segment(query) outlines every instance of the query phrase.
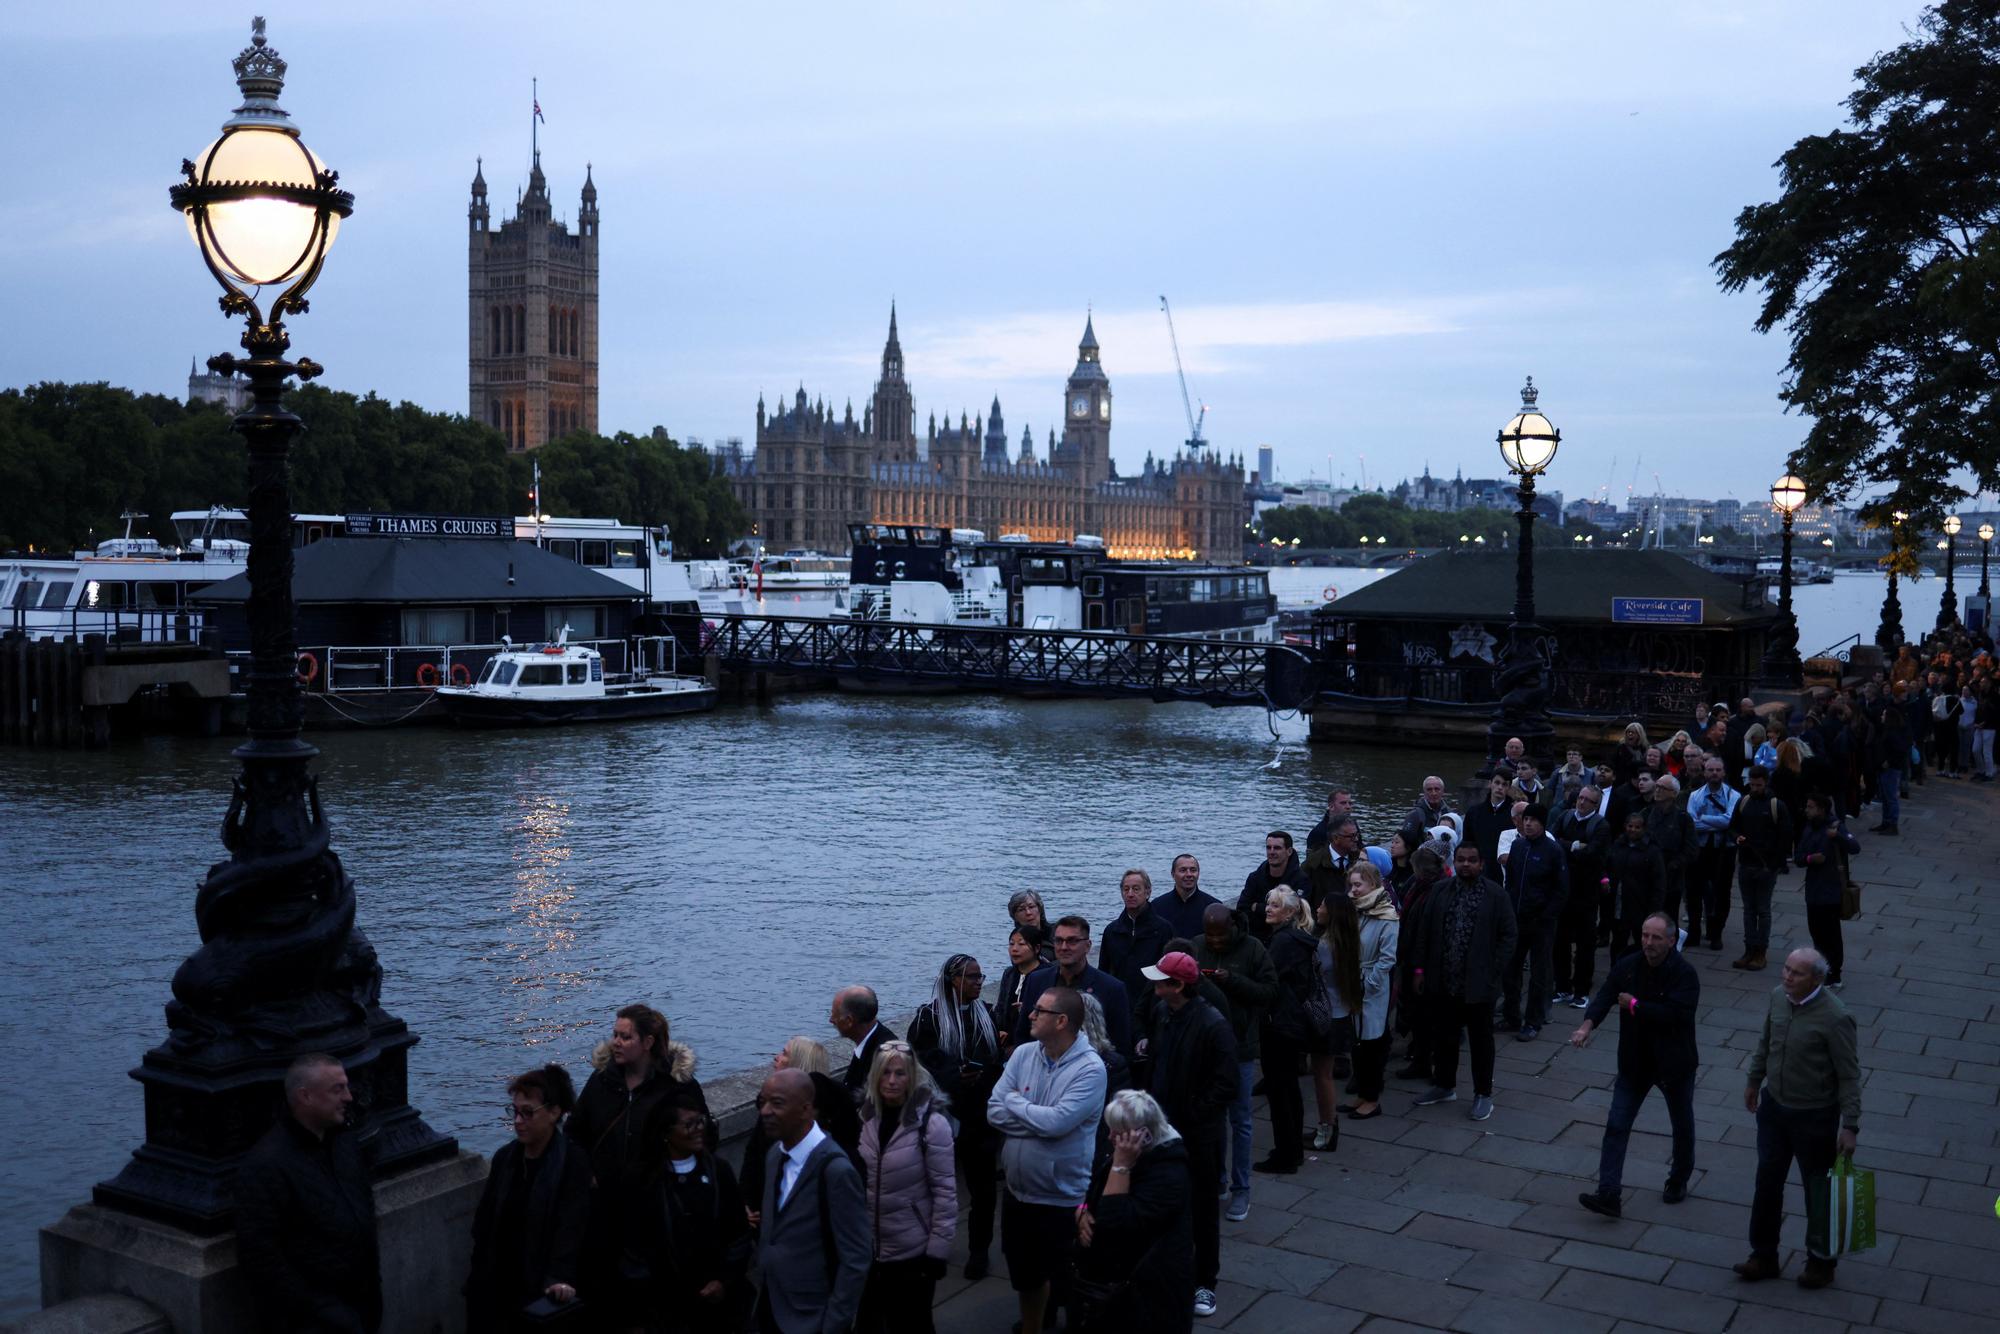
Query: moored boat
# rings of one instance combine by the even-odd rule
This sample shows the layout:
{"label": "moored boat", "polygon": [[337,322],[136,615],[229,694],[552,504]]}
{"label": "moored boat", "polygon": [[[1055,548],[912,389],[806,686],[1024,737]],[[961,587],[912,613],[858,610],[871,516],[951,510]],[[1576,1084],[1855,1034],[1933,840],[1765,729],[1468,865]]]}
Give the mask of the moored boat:
{"label": "moored boat", "polygon": [[567,632],[554,644],[512,647],[492,656],[471,685],[437,687],[434,697],[453,722],[467,726],[535,726],[642,718],[706,710],[715,706],[717,690],[701,678],[672,675],[639,675],[627,680],[607,679],[601,654],[593,648],[567,643]]}

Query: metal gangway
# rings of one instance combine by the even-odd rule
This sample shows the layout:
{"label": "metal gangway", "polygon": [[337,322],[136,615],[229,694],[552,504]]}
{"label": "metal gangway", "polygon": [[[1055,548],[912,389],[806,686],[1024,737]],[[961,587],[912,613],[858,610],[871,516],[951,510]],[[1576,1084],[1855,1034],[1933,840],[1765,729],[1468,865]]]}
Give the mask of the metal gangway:
{"label": "metal gangway", "polygon": [[1012,693],[1199,702],[1214,706],[1255,706],[1281,710],[1309,708],[1316,691],[1316,665],[1309,650],[1281,643],[1008,627],[926,625],[868,620],[806,620],[749,616],[724,616],[703,621],[700,646],[723,670],[826,678],[864,683],[952,686]]}

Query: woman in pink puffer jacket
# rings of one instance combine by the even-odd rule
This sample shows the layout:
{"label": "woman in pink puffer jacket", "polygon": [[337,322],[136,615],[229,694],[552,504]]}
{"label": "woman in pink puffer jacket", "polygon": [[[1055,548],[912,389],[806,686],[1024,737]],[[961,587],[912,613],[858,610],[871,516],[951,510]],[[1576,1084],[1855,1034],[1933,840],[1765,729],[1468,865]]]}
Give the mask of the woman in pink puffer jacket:
{"label": "woman in pink puffer jacket", "polygon": [[861,1138],[869,1214],[874,1240],[874,1257],[856,1325],[860,1331],[886,1330],[901,1334],[933,1334],[931,1311],[937,1280],[942,1277],[956,1231],[957,1209],[953,1145],[954,1127],[929,1077],[907,1043],[893,1040],[879,1047],[869,1072]]}

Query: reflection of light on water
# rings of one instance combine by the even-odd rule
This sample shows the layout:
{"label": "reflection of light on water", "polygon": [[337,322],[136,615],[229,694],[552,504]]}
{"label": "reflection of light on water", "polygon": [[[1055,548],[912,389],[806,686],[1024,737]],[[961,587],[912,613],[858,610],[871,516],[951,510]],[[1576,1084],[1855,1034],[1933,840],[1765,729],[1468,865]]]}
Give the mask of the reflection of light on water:
{"label": "reflection of light on water", "polygon": [[574,882],[569,878],[571,810],[568,801],[530,786],[519,795],[520,815],[514,826],[515,888],[509,904],[513,919],[508,928],[509,949],[516,971],[509,980],[519,996],[520,1009],[511,1017],[529,1047],[552,1042],[583,1025],[581,1020],[565,1021],[566,994],[587,986],[589,971],[565,965],[565,957],[577,944]]}

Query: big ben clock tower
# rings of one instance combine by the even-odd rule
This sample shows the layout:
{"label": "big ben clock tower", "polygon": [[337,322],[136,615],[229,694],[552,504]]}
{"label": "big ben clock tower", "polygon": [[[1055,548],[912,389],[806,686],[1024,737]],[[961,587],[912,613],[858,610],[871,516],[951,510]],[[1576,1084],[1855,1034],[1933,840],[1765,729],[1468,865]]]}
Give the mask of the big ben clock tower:
{"label": "big ben clock tower", "polygon": [[1066,385],[1063,411],[1065,452],[1079,470],[1079,480],[1089,490],[1110,476],[1109,445],[1112,394],[1100,361],[1100,349],[1088,315],[1076,365]]}

